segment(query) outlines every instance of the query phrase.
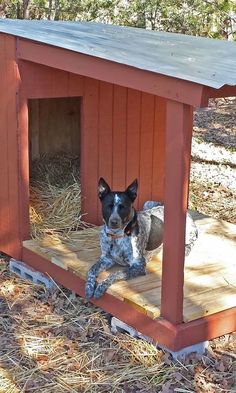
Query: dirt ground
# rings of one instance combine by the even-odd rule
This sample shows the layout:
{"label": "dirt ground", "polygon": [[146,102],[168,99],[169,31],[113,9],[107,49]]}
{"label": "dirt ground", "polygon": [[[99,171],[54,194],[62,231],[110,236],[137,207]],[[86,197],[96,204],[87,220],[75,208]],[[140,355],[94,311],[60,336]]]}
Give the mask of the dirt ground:
{"label": "dirt ground", "polygon": [[[24,281],[9,273],[7,258],[2,256],[0,260],[0,393],[36,392],[41,393],[87,392],[122,393],[170,393],[177,392],[188,393],[192,392],[201,393],[236,392],[236,333],[224,336],[210,342],[209,348],[204,356],[189,355],[183,362],[174,362],[169,354],[142,340],[137,340],[123,334],[113,335],[110,330],[109,315],[62,287],[58,287],[51,293],[40,287]],[[196,112],[195,120],[191,177],[190,206],[211,215],[236,223],[235,200],[236,180],[236,113],[235,108],[236,100],[223,100],[213,103],[210,109]]]}
{"label": "dirt ground", "polygon": [[191,176],[190,193],[190,208],[212,216],[232,223],[236,223],[236,109],[236,98],[230,98],[228,99],[219,99],[211,102],[211,106],[205,109],[195,110],[192,150]]}
{"label": "dirt ground", "polygon": [[152,345],[142,340],[134,339],[127,335],[121,334],[115,335],[111,333],[109,322],[110,316],[79,297],[72,294],[64,288],[58,288],[52,293],[47,292],[41,287],[35,286],[16,278],[9,274],[5,261],[1,259],[0,290],[0,392],[8,393],[29,392],[45,393],[84,392],[150,393],[159,392],[165,393],[182,392],[204,392],[211,393],[236,391],[235,375],[236,371],[236,333],[211,341],[209,348],[204,356],[189,355],[185,362],[173,362],[170,356]]}

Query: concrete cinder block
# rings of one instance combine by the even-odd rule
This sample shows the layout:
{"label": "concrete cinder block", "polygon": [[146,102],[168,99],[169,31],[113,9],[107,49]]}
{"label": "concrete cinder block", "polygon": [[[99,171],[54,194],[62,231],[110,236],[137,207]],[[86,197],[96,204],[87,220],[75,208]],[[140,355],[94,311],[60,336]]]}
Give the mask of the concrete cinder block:
{"label": "concrete cinder block", "polygon": [[180,350],[175,352],[170,350],[167,348],[156,343],[150,338],[142,334],[132,327],[123,322],[115,317],[112,317],[111,322],[111,331],[114,333],[121,332],[125,332],[129,334],[133,337],[136,338],[140,338],[148,342],[165,351],[165,352],[169,352],[175,360],[180,359],[178,360],[185,358],[188,354],[192,353],[196,353],[200,356],[204,354],[208,346],[209,342],[207,341],[201,342],[197,344],[186,347]]}
{"label": "concrete cinder block", "polygon": [[111,322],[111,331],[115,334],[118,332],[125,332],[129,334],[133,337],[138,337],[138,331],[133,328],[115,317],[112,317]]}
{"label": "concrete cinder block", "polygon": [[186,347],[185,347],[178,351],[172,351],[167,348],[166,348],[163,346],[158,345],[159,348],[165,350],[165,352],[169,352],[175,360],[179,360],[183,359],[188,355],[194,353],[195,353],[200,356],[202,356],[205,352],[208,347],[209,343],[209,341],[205,341]]}
{"label": "concrete cinder block", "polygon": [[130,326],[122,321],[115,317],[112,317],[111,322],[111,331],[115,334],[118,332],[125,332],[129,334],[133,337],[142,339],[151,343],[153,343],[153,340],[147,336],[146,336],[139,332],[134,328]]}
{"label": "concrete cinder block", "polygon": [[54,289],[55,285],[53,281],[46,275],[45,274],[38,271],[37,271],[23,262],[22,261],[18,261],[14,259],[10,260],[9,268],[12,273],[14,273],[23,279],[25,279],[34,283],[38,285],[43,285],[49,290]]}

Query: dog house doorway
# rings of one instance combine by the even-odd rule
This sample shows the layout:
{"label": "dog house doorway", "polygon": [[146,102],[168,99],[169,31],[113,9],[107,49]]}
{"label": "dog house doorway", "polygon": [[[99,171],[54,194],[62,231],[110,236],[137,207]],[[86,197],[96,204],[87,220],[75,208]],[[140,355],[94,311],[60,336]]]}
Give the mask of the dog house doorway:
{"label": "dog house doorway", "polygon": [[80,156],[80,115],[81,97],[70,97],[68,98],[33,99],[29,100],[29,119],[30,141],[30,153],[31,159],[38,158],[42,154],[50,154],[50,155],[61,152],[74,154]]}
{"label": "dog house doorway", "polygon": [[80,185],[81,117],[81,97],[66,97],[67,98],[32,99],[28,101],[29,119],[29,149],[30,189],[30,215],[31,237],[34,238],[63,233],[77,228],[79,224],[80,216],[81,189]]}

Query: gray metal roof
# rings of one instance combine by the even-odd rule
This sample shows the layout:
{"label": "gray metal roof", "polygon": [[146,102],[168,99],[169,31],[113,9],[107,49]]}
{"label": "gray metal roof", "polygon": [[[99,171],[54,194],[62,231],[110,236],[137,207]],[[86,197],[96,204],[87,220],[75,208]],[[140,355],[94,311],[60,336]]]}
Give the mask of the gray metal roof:
{"label": "gray metal roof", "polygon": [[179,34],[151,31],[141,29],[88,22],[74,22],[0,19],[0,32],[2,32],[73,51],[93,56],[149,71],[197,83],[218,89],[224,85],[236,85],[236,43]]}

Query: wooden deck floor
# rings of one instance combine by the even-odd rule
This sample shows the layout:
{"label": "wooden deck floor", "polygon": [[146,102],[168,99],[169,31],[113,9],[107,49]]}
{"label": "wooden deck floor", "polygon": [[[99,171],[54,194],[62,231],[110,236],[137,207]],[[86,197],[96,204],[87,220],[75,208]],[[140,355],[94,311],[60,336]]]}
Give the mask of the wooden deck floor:
{"label": "wooden deck floor", "polygon": [[[236,225],[210,218],[198,213],[192,213],[199,229],[199,237],[190,255],[186,258],[185,265],[184,310],[184,321],[189,321],[236,306]],[[58,240],[46,239],[42,241],[28,240],[24,242],[24,246],[63,268],[72,271],[85,280],[88,269],[96,260],[100,254],[98,235],[98,229],[89,229],[79,232],[72,233],[69,240],[62,243]],[[161,288],[161,252],[148,265],[148,272],[146,276],[139,277],[126,282],[122,281],[113,284],[108,291],[111,295],[131,304],[154,319],[160,316]],[[101,273],[99,281],[105,278],[108,273]]]}

